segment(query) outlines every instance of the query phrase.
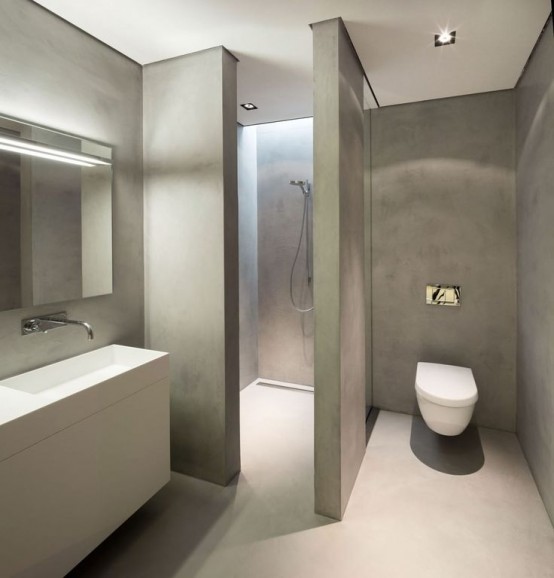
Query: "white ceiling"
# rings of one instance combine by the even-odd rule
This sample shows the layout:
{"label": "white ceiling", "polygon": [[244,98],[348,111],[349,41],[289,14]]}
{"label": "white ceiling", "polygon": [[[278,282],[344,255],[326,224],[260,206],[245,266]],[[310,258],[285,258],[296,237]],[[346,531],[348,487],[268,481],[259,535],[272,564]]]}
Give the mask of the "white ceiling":
{"label": "white ceiling", "polygon": [[[259,110],[248,112],[238,109],[239,123],[248,124],[312,116],[312,34],[308,24],[340,16],[344,21],[381,106],[504,89],[513,88],[551,10],[551,0],[116,0],[34,0],[40,4],[138,62],[144,64],[216,46],[223,45],[239,59],[238,102],[254,102]],[[434,34],[445,27],[457,30],[456,45],[434,48]]]}

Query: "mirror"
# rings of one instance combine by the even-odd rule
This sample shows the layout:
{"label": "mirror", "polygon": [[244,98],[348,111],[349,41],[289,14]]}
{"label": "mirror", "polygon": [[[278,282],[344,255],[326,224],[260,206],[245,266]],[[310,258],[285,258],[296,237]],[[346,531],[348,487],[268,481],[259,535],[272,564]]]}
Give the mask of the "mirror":
{"label": "mirror", "polygon": [[0,117],[0,311],[72,300],[112,293],[112,151],[110,147],[5,117]]}

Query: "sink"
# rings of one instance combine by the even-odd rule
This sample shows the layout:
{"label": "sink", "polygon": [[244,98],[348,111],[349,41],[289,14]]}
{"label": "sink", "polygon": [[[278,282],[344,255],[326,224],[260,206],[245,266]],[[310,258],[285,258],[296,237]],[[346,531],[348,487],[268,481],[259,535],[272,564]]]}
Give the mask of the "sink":
{"label": "sink", "polygon": [[99,384],[166,355],[159,352],[116,345],[112,345],[85,354],[1,381],[0,386],[52,400],[58,400]]}
{"label": "sink", "polygon": [[169,434],[169,354],[160,352],[112,345],[0,381],[0,562],[0,576],[19,576],[45,578],[64,576],[81,560],[168,482],[170,475]]}
{"label": "sink", "polygon": [[116,345],[105,347],[0,381],[0,461],[32,445],[37,440],[54,434],[84,419],[93,413],[104,409],[167,377],[169,370],[169,357],[167,353]]}

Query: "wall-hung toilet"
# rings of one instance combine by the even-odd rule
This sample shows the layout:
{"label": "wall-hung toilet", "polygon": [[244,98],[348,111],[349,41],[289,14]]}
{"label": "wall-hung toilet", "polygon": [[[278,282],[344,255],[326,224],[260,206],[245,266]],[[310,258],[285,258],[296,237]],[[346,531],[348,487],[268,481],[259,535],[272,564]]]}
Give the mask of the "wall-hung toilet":
{"label": "wall-hung toilet", "polygon": [[432,363],[419,362],[417,368],[415,386],[418,404],[423,418],[428,427],[435,432],[442,435],[453,436],[460,434],[465,430],[471,419],[478,396],[477,387],[471,369],[462,367]]}

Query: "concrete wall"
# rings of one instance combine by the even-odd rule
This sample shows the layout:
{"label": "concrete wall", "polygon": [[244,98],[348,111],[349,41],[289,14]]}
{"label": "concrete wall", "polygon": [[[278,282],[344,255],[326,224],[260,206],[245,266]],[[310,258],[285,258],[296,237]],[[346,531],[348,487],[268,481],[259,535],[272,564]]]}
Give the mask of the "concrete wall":
{"label": "concrete wall", "polygon": [[554,198],[552,187],[554,180],[554,38],[551,20],[516,90],[517,128],[518,300],[518,406],[517,433],[549,514],[554,521],[554,358],[552,351],[554,339]]}
{"label": "concrete wall", "polygon": [[[313,385],[313,366],[314,346],[313,342],[314,312],[300,313],[294,309],[290,300],[290,272],[297,250],[302,222],[304,199],[299,187],[289,185],[290,180],[312,180],[313,170],[313,122],[311,118],[257,126],[258,197],[259,345],[259,377],[264,378],[308,385]],[[294,298],[301,309],[309,309],[313,303],[312,291],[308,283],[305,267],[305,235],[293,279]],[[311,235],[311,202],[308,220]]]}
{"label": "concrete wall", "polygon": [[338,519],[342,518],[365,451],[365,374],[364,255],[364,169],[363,74],[341,18],[314,24],[314,188],[317,193],[314,197],[315,367],[315,507],[317,512]]}
{"label": "concrete wall", "polygon": [[[143,232],[141,121],[142,108],[141,89],[141,67],[35,4],[18,0],[4,0],[0,5],[0,79],[0,113],[114,146],[113,215],[114,295],[77,300],[51,306],[35,307],[0,313],[0,378],[15,374],[112,343],[140,346],[144,343],[143,294]],[[35,314],[55,312],[66,308],[71,317],[88,321],[94,326],[95,340],[89,343],[83,330],[75,327],[67,327],[46,334],[21,337],[20,320]]]}
{"label": "concrete wall", "polygon": [[246,127],[238,126],[238,185],[239,207],[239,294],[240,316],[240,388],[244,388],[258,378],[258,263],[257,162],[256,139],[256,127]]}
{"label": "concrete wall", "polygon": [[[371,128],[372,163],[373,289],[373,403],[380,408],[409,413],[416,411],[414,380],[418,360],[472,367],[480,395],[473,418],[477,424],[512,431],[515,426],[515,361],[516,349],[515,237],[514,97],[513,90],[384,108],[372,111]],[[433,307],[425,304],[426,283],[461,284],[462,307]]]}
{"label": "concrete wall", "polygon": [[213,49],[145,66],[144,72],[145,252],[147,347],[171,352],[171,437],[172,469],[221,484],[227,483],[240,469],[239,446],[239,312],[236,81],[236,61],[222,46]]}
{"label": "concrete wall", "polygon": [[364,236],[365,240],[364,247],[365,269],[365,317],[366,324],[365,339],[366,361],[366,408],[373,406],[373,359],[372,336],[373,327],[372,322],[372,220],[371,202],[372,200],[371,191],[371,110],[364,110]]}

